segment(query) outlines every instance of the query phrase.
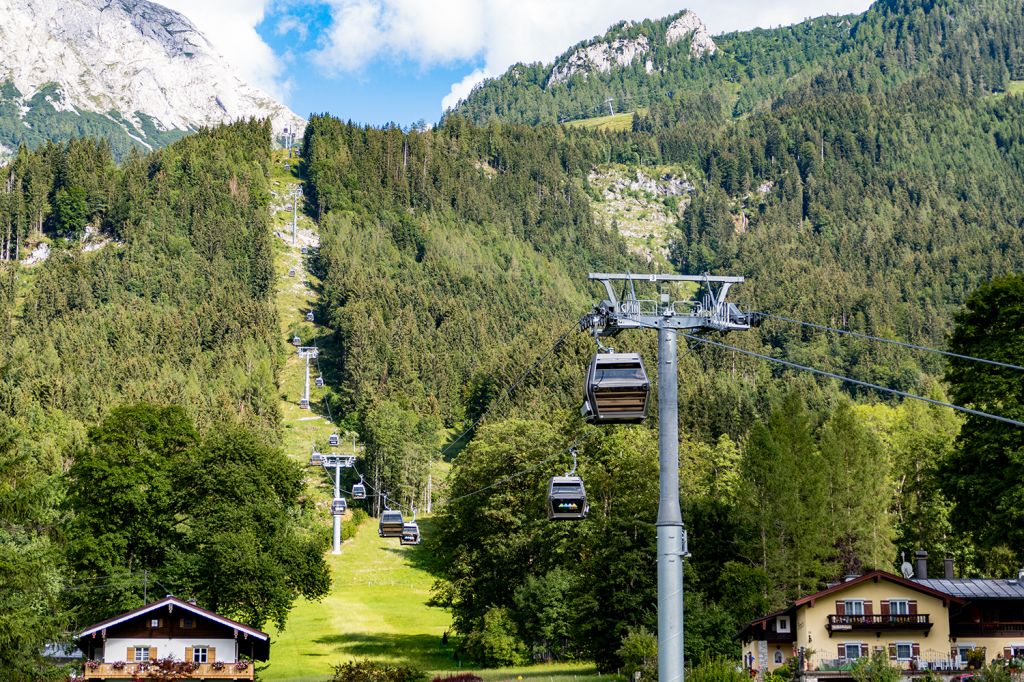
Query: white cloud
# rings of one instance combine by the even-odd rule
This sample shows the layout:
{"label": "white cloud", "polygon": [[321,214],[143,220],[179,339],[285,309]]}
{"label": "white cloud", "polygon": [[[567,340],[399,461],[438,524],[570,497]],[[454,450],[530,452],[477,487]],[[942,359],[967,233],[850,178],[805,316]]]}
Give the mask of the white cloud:
{"label": "white cloud", "polygon": [[284,64],[256,31],[256,27],[262,20],[273,0],[158,0],[164,5],[185,15],[202,31],[215,47],[237,70],[240,76],[250,84],[280,99],[284,98],[290,86],[290,81],[284,79]]}
{"label": "white cloud", "polygon": [[689,7],[704,19],[713,34],[759,26],[766,27],[797,22],[809,16],[864,11],[871,0],[634,0],[627,4],[619,0],[393,0],[330,0],[333,21],[313,59],[329,74],[359,70],[380,59],[408,60],[424,68],[464,61],[482,61],[484,65],[454,84],[441,105],[450,108],[484,78],[497,75],[516,62],[550,62],[572,44],[601,33],[620,19],[658,18]]}

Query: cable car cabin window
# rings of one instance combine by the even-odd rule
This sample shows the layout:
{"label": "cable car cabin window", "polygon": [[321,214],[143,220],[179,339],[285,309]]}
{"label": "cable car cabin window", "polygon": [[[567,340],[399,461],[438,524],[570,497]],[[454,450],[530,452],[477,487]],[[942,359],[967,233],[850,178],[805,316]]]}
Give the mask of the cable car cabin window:
{"label": "cable car cabin window", "polygon": [[599,365],[596,370],[595,380],[599,383],[605,381],[618,380],[641,381],[646,381],[647,377],[642,369],[634,364],[615,364],[611,365]]}

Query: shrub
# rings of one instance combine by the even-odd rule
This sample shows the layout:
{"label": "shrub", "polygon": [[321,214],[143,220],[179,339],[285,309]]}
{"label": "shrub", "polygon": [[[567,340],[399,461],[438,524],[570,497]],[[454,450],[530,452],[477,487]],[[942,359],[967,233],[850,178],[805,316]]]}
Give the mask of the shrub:
{"label": "shrub", "polygon": [[525,645],[519,637],[514,623],[507,609],[495,607],[488,610],[477,627],[465,637],[464,648],[470,657],[487,667],[497,667],[521,665],[526,663]]}
{"label": "shrub", "polygon": [[424,672],[410,667],[394,666],[383,663],[367,660],[348,662],[334,667],[332,682],[426,682],[427,676]]}
{"label": "shrub", "polygon": [[687,676],[688,682],[749,682],[749,676],[736,662],[721,658],[714,658],[702,663],[691,670]]}
{"label": "shrub", "polygon": [[636,672],[640,671],[642,678],[657,679],[657,667],[658,645],[657,636],[641,626],[637,628],[630,627],[622,640],[621,646],[616,653],[623,662],[623,668],[628,677],[632,678]]}
{"label": "shrub", "polygon": [[886,653],[879,651],[868,657],[859,658],[851,671],[851,675],[856,682],[900,682],[902,675],[900,670],[891,664]]}

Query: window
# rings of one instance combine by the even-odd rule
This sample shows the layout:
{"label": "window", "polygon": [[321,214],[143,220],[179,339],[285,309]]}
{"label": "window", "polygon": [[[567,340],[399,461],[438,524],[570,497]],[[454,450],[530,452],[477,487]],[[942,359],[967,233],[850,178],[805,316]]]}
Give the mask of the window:
{"label": "window", "polygon": [[777,633],[790,633],[790,621],[789,616],[779,616],[777,619]]}
{"label": "window", "polygon": [[967,665],[969,652],[973,650],[976,647],[972,644],[973,645],[962,645],[958,647],[958,659],[961,665]]}
{"label": "window", "polygon": [[864,615],[864,604],[863,600],[847,600],[845,603],[845,615]]}
{"label": "window", "polygon": [[909,615],[909,604],[908,600],[889,600],[889,611],[891,615]]}
{"label": "window", "polygon": [[896,659],[899,661],[909,661],[912,657],[912,643],[904,643],[896,642]]}
{"label": "window", "polygon": [[206,663],[208,658],[208,647],[193,647],[193,662],[198,663]]}
{"label": "window", "polygon": [[845,658],[849,660],[855,660],[861,657],[862,647],[861,643],[847,643],[845,646]]}
{"label": "window", "polygon": [[1011,654],[1012,658],[1024,658],[1024,645],[1011,645]]}
{"label": "window", "polygon": [[148,646],[136,645],[134,648],[134,661],[137,662],[150,661],[150,649]]}
{"label": "window", "polygon": [[774,664],[784,664],[784,656],[782,650],[776,650],[774,656]]}
{"label": "window", "polygon": [[161,627],[161,620],[158,618],[154,618],[150,620],[150,627],[153,628],[157,628]]}
{"label": "window", "polygon": [[195,628],[195,620],[192,618],[181,618],[181,627],[185,629],[190,629]]}

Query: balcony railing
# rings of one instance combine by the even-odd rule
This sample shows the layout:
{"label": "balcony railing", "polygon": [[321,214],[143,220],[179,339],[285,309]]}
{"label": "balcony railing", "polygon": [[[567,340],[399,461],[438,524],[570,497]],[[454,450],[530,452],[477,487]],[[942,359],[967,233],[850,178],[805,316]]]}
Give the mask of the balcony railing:
{"label": "balcony railing", "polygon": [[905,615],[901,614],[869,615],[847,615],[833,614],[828,616],[827,628],[830,632],[866,629],[884,629],[929,630],[932,625],[928,614],[921,614]]}
{"label": "balcony railing", "polygon": [[[84,679],[132,679],[138,676],[144,678],[152,671],[156,670],[155,663],[122,663],[118,668],[115,663],[86,664],[84,672]],[[250,661],[244,670],[238,670],[235,663],[223,662],[223,669],[215,669],[215,663],[202,663],[185,679],[244,680],[252,680],[254,676],[254,666]]]}

